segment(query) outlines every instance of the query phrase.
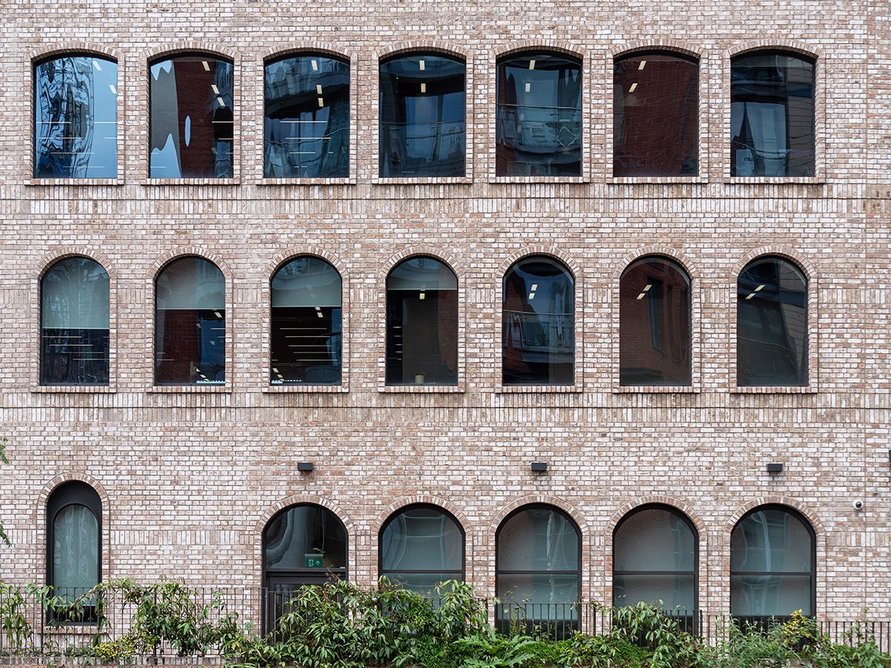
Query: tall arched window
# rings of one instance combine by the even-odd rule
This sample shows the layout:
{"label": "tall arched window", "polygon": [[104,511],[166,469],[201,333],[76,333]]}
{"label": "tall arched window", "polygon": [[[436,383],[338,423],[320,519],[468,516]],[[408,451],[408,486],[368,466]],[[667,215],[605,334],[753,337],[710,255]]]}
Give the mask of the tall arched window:
{"label": "tall arched window", "polygon": [[434,596],[435,586],[445,580],[464,580],[464,532],[457,520],[449,513],[438,507],[430,505],[414,505],[400,510],[387,520],[380,533],[380,575],[385,576],[407,588],[429,598]]}
{"label": "tall arched window", "polygon": [[342,357],[342,280],[336,269],[324,260],[310,256],[301,256],[290,260],[277,270],[271,279],[271,384],[337,384],[341,382]]}
{"label": "tall arched window", "polygon": [[225,380],[225,279],[219,268],[211,262],[201,257],[189,256],[173,260],[160,271],[155,282],[155,385],[222,384]]}
{"label": "tall arched window", "polygon": [[578,628],[581,579],[581,536],[578,527],[566,513],[556,507],[545,505],[522,506],[506,518],[496,531],[496,595],[501,603],[495,610],[498,623],[508,627],[512,621],[533,625],[543,624],[552,626],[556,636],[567,635]]}
{"label": "tall arched window", "polygon": [[343,522],[331,511],[316,504],[298,504],[282,510],[271,519],[264,529],[262,537],[263,559],[263,583],[266,600],[264,608],[264,626],[266,630],[271,630],[294,591],[303,585],[322,584],[333,578],[345,579],[347,575],[347,532]]}
{"label": "tall arched window", "polygon": [[808,617],[815,614],[815,534],[809,522],[799,513],[790,508],[782,506],[763,506],[750,511],[737,524],[731,533],[730,602],[732,615],[736,617],[785,617],[800,609]]}
{"label": "tall arched window", "polygon": [[281,57],[266,63],[264,85],[265,120],[264,129],[264,176],[282,178],[336,178],[349,176],[350,114],[350,67],[347,60],[328,55],[306,53]]}
{"label": "tall arched window", "polygon": [[67,54],[38,61],[34,67],[34,162],[33,173],[35,178],[117,178],[117,123],[118,71],[117,62],[110,58],[87,54]]}
{"label": "tall arched window", "polygon": [[78,481],[70,481],[57,486],[50,495],[47,504],[47,584],[53,587],[53,593],[68,601],[79,599],[84,605],[82,614],[59,621],[80,622],[98,622],[95,601],[82,597],[101,581],[101,538],[102,504],[98,493],[88,484]]}
{"label": "tall arched window", "polygon": [[644,602],[661,606],[667,611],[683,616],[692,615],[698,607],[697,580],[698,536],[694,526],[686,516],[671,507],[658,505],[647,505],[634,510],[624,517],[615,528],[613,538],[613,605],[618,607]]}
{"label": "tall arched window", "polygon": [[41,349],[40,380],[42,385],[103,385],[109,383],[109,278],[105,269],[94,260],[84,257],[67,257],[53,264],[41,279]]}
{"label": "tall arched window", "polygon": [[695,57],[669,52],[639,52],[616,59],[614,63],[614,99],[613,122],[614,126],[613,175],[617,177],[648,176],[694,176],[698,174],[698,126],[699,104],[698,88],[699,62]]}
{"label": "tall arched window", "polygon": [[731,60],[731,176],[791,176],[807,177],[815,175],[815,60],[800,55],[776,51],[761,51],[737,56]]}
{"label": "tall arched window", "polygon": [[581,152],[582,122],[582,65],[580,60],[564,54],[551,52],[524,52],[500,58],[497,63],[496,175],[501,176],[582,176]]}
{"label": "tall arched window", "polygon": [[574,381],[574,278],[567,268],[557,260],[544,256],[528,256],[515,263],[507,272],[503,280],[503,302],[502,323],[503,345],[503,384],[571,385]]}
{"label": "tall arched window", "polygon": [[392,57],[380,62],[380,164],[379,173],[381,177],[436,177],[465,175],[466,121],[465,102],[465,62],[455,57],[432,53],[417,53]]}
{"label": "tall arched window", "polygon": [[622,385],[689,385],[691,381],[691,296],[689,276],[680,265],[664,257],[652,256],[639,259],[627,267],[620,280],[620,381]]}
{"label": "tall arched window", "polygon": [[786,259],[775,256],[764,256],[750,262],[739,275],[737,305],[737,386],[806,386],[808,382],[808,280],[798,266]]}
{"label": "tall arched window", "polygon": [[234,118],[233,63],[207,54],[198,53],[164,57],[150,62],[150,178],[231,178],[233,173]]}
{"label": "tall arched window", "polygon": [[391,385],[420,385],[427,384],[452,385],[458,383],[458,293],[457,276],[444,262],[428,256],[416,256],[402,261],[389,274],[386,281],[386,384]]}

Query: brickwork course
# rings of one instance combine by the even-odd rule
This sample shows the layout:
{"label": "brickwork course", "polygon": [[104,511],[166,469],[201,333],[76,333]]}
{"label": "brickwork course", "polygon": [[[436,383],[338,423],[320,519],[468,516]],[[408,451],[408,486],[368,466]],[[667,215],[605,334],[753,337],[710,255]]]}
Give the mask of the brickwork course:
{"label": "brickwork course", "polygon": [[[0,467],[0,516],[14,546],[0,549],[0,579],[13,582],[45,581],[45,504],[50,491],[66,478],[89,481],[103,498],[103,577],[174,578],[196,585],[261,586],[261,530],[277,510],[301,501],[334,509],[349,531],[349,579],[370,586],[378,576],[378,531],[391,512],[411,502],[430,502],[450,510],[466,530],[466,577],[483,596],[495,594],[495,529],[510,510],[533,501],[565,508],[582,530],[582,599],[612,600],[612,529],[625,513],[644,502],[666,502],[685,512],[699,530],[699,604],[711,613],[729,612],[729,534],[742,513],[762,503],[786,503],[810,519],[816,533],[818,617],[891,619],[891,463],[889,459],[891,295],[882,278],[891,261],[891,8],[887,0],[650,2],[355,0],[299,4],[261,0],[230,2],[5,2],[0,30],[0,226],[3,266],[0,276],[0,433],[8,437],[11,465]],[[335,182],[263,182],[263,65],[265,57],[297,48],[344,54],[351,62],[351,177]],[[407,48],[459,54],[467,61],[467,177],[387,182],[378,178],[378,60]],[[639,48],[683,49],[700,57],[700,176],[689,178],[612,179],[612,62],[616,54]],[[784,48],[817,56],[817,174],[813,178],[736,180],[729,177],[730,57],[752,47]],[[574,52],[583,60],[583,178],[495,178],[495,59],[526,47]],[[32,62],[49,53],[86,50],[111,55],[119,63],[119,176],[112,183],[32,180]],[[231,57],[235,68],[235,177],[221,182],[148,180],[148,59],[195,48]],[[621,389],[618,378],[618,278],[629,262],[646,253],[670,255],[690,271],[693,299],[693,385],[685,391]],[[459,384],[448,391],[384,387],[384,282],[395,262],[416,253],[434,254],[452,265],[459,282]],[[532,252],[546,252],[563,260],[576,276],[576,382],[572,387],[519,389],[501,386],[501,280],[512,261]],[[766,252],[793,257],[809,275],[811,385],[784,391],[735,387],[736,277],[747,261]],[[284,258],[317,254],[337,266],[344,285],[344,376],[340,387],[269,387],[269,278]],[[154,276],[167,259],[197,253],[214,261],[226,275],[227,347],[226,386],[152,387]],[[104,264],[111,279],[111,383],[106,389],[38,386],[39,278],[50,263],[69,254],[85,254]],[[531,461],[549,462],[546,475],[531,473]],[[785,464],[779,476],[765,473],[768,461]],[[297,473],[302,460],[316,464],[312,474]]]}

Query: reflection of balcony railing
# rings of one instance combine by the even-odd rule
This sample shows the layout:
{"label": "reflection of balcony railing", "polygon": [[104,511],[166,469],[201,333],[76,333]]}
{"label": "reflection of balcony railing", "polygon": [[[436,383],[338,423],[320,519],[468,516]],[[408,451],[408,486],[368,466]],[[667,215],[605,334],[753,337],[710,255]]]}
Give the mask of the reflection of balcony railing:
{"label": "reflection of balcony railing", "polygon": [[404,123],[381,123],[381,153],[382,165],[401,174],[429,173],[432,168],[436,175],[464,175],[464,169],[466,138],[466,125],[464,121],[450,122]]}
{"label": "reflection of balcony railing", "polygon": [[524,312],[507,310],[504,314],[504,344],[505,350],[521,351],[525,353],[558,354],[572,354],[574,350],[574,316],[569,314]]}
{"label": "reflection of balcony railing", "polygon": [[580,150],[581,142],[581,111],[577,108],[553,107],[499,104],[497,110],[497,144],[532,153],[573,153]]}

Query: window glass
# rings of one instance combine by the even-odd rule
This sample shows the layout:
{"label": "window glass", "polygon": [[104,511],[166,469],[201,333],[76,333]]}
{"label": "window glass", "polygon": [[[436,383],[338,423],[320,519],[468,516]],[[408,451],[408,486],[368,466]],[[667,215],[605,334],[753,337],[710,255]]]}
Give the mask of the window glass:
{"label": "window glass", "polygon": [[158,275],[156,283],[155,344],[155,383],[159,385],[222,384],[225,380],[225,280],[221,271],[211,262],[199,257],[184,257],[170,262]]}
{"label": "window glass", "polygon": [[731,176],[815,176],[815,150],[814,61],[788,54],[763,52],[737,56],[731,62]]}
{"label": "window glass", "polygon": [[266,64],[264,81],[265,113],[264,176],[280,178],[335,178],[349,176],[349,130],[350,120],[349,97],[350,70],[347,61],[314,53],[283,58]]}
{"label": "window glass", "polygon": [[419,177],[464,176],[466,131],[465,122],[465,65],[463,61],[442,55],[414,54],[384,60],[380,66],[380,177]]}
{"label": "window glass", "polygon": [[513,55],[499,60],[497,66],[497,90],[496,175],[501,176],[578,176],[582,175],[581,160],[581,131],[582,70],[580,61],[560,54],[539,52]]}
{"label": "window glass", "polygon": [[806,386],[808,382],[807,280],[797,265],[778,257],[764,257],[755,260],[745,267],[738,278],[737,337],[737,385],[742,386]]}
{"label": "window glass", "polygon": [[691,381],[691,298],[689,277],[679,265],[665,258],[647,257],[632,263],[623,273],[620,283],[620,381],[622,385],[689,385]]}
{"label": "window glass", "polygon": [[571,385],[574,381],[574,280],[568,270],[558,261],[540,255],[521,259],[506,272],[503,284],[503,384],[517,384]]}
{"label": "window glass", "polygon": [[201,53],[156,61],[150,65],[150,178],[231,178],[233,174],[233,64]]}
{"label": "window glass", "polygon": [[345,570],[347,562],[347,536],[343,524],[335,514],[321,506],[307,504],[293,507],[275,516],[267,526],[264,535],[264,558],[266,571],[287,571],[298,572],[307,571],[323,573],[332,571]]}
{"label": "window glass", "polygon": [[85,55],[69,55],[37,63],[34,70],[35,132],[34,178],[117,178],[117,63],[109,59]]}
{"label": "window glass", "polygon": [[271,281],[271,370],[270,383],[275,384],[337,384],[341,382],[342,338],[342,283],[340,275],[329,263],[315,257],[305,256],[293,259],[278,269]]}
{"label": "window glass", "polygon": [[393,269],[387,279],[386,383],[390,385],[456,384],[458,380],[457,370],[458,334],[458,289],[456,276],[447,265],[431,257],[422,256],[407,259]]}
{"label": "window glass", "polygon": [[639,53],[614,61],[614,130],[613,173],[615,177],[638,176],[694,176],[698,174],[698,61],[692,58],[660,53]]}

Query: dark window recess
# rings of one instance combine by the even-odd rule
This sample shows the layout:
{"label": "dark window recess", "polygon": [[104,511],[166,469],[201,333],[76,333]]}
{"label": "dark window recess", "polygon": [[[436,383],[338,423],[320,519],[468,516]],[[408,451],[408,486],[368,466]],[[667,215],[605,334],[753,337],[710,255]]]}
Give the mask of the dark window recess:
{"label": "dark window recess", "polygon": [[386,350],[386,384],[391,385],[422,385],[426,384],[453,385],[458,382],[457,362],[458,344],[458,296],[457,277],[447,265],[431,257],[422,256],[407,259],[395,267],[387,277]]}
{"label": "dark window recess", "polygon": [[155,385],[223,384],[225,380],[225,280],[221,271],[211,262],[199,257],[184,257],[170,262],[156,277],[155,346]]}
{"label": "dark window recess", "polygon": [[673,385],[682,386],[691,384],[691,304],[690,279],[681,267],[667,258],[649,257],[635,261],[625,270],[620,281],[620,381],[622,385]]}
{"label": "dark window recess", "polygon": [[466,132],[465,107],[465,65],[463,61],[441,55],[425,54],[415,54],[407,56],[399,56],[382,62],[380,66],[380,177],[440,177],[465,175]]}
{"label": "dark window recess", "polygon": [[737,56],[731,62],[731,176],[789,176],[808,177],[815,175],[815,115],[814,92],[815,61],[790,54],[764,52]]}
{"label": "dark window recess", "polygon": [[581,162],[582,106],[582,70],[580,61],[566,56],[553,53],[527,53],[509,56],[497,62],[496,175],[501,176],[580,176],[582,172]]}
{"label": "dark window recess", "polygon": [[340,275],[329,263],[315,257],[306,256],[292,259],[277,270],[271,281],[271,355],[270,384],[337,384],[341,382],[342,360],[342,283]]}
{"label": "dark window recess", "polygon": [[661,53],[646,53],[625,57],[614,62],[614,122],[613,173],[615,177],[653,176],[694,176],[698,174],[698,82],[699,68],[697,59]]}
{"label": "dark window recess", "polygon": [[109,277],[104,268],[93,260],[83,257],[69,257],[56,262],[41,278],[41,350],[40,377],[42,385],[106,385],[109,380]]}
{"label": "dark window recess", "polygon": [[808,351],[807,280],[798,267],[789,261],[778,257],[762,257],[748,264],[739,276],[737,304],[737,386],[806,386],[808,382]]}
{"label": "dark window recess", "polygon": [[150,64],[150,178],[231,178],[233,174],[233,99],[233,64],[201,53],[156,61]]}
{"label": "dark window recess", "polygon": [[347,177],[349,173],[350,114],[349,95],[350,70],[347,61],[317,54],[303,54],[283,58],[266,64],[264,84],[265,123],[264,128],[264,176],[280,178],[330,178]]}
{"label": "dark window recess", "polygon": [[567,269],[558,261],[542,256],[523,258],[509,269],[503,280],[503,384],[572,385],[574,380],[574,279]]}

